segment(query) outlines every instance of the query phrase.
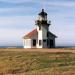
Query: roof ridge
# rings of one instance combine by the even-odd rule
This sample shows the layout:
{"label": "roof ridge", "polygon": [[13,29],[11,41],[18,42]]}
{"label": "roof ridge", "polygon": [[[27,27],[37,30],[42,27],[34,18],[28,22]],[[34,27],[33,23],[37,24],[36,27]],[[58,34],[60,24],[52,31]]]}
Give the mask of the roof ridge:
{"label": "roof ridge", "polygon": [[34,36],[36,33],[37,35],[37,29],[35,29],[26,34],[23,38],[28,38],[26,37],[30,38]]}

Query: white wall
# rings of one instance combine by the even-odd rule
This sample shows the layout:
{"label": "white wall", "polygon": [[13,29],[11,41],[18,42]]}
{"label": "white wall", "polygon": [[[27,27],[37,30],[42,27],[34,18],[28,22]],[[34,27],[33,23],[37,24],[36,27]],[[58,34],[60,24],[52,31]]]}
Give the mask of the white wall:
{"label": "white wall", "polygon": [[42,30],[39,30],[39,26],[37,25],[38,37],[37,49],[38,48],[42,48],[44,46],[40,45],[42,46],[39,46],[39,40],[42,40]]}
{"label": "white wall", "polygon": [[31,48],[31,39],[24,39],[23,42],[23,47],[26,48]]}
{"label": "white wall", "polygon": [[[38,41],[37,48],[47,48],[47,42],[43,42],[43,39],[47,39],[47,29],[44,25],[44,28],[42,24],[41,26],[41,30],[39,30],[39,26],[37,25],[38,37]],[[42,40],[42,45],[39,46],[39,40]]]}

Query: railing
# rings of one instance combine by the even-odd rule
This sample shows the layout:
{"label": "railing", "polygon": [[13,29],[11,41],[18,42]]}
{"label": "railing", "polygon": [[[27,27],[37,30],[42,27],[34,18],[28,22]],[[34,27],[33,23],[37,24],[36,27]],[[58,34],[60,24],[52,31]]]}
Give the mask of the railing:
{"label": "railing", "polygon": [[48,24],[46,25],[51,25],[51,21],[43,20],[39,21],[41,20],[38,20],[34,22],[36,23],[34,24],[38,25],[42,24],[45,25]]}

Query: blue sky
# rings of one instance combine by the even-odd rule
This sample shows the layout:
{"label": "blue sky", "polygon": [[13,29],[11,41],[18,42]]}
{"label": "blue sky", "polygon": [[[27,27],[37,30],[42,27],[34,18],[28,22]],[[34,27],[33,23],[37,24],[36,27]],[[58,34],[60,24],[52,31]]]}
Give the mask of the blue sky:
{"label": "blue sky", "polygon": [[45,10],[48,14],[48,19],[51,20],[51,24],[52,24],[50,27],[50,31],[57,35],[59,37],[56,40],[56,45],[59,46],[63,46],[68,45],[75,46],[75,0],[0,0],[0,46],[6,46],[4,45],[11,46],[15,46],[22,45],[22,37],[28,32],[37,27],[35,25],[35,21],[37,18],[38,14],[41,10],[43,7]]}

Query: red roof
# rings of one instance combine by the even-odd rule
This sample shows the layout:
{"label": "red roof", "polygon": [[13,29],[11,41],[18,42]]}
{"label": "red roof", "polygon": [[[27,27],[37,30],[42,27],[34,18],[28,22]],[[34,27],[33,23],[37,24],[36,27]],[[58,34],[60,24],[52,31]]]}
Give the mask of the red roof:
{"label": "red roof", "polygon": [[[27,34],[23,37],[24,39],[28,38],[32,38],[34,36],[38,35],[37,29],[35,29],[33,30]],[[52,33],[49,31],[49,33],[48,31],[49,35],[53,36],[56,38],[58,36],[56,36]],[[51,36],[49,36],[49,37],[50,37]]]}
{"label": "red roof", "polygon": [[23,38],[30,38],[36,35],[37,33],[37,29],[35,29],[33,30],[24,36]]}

